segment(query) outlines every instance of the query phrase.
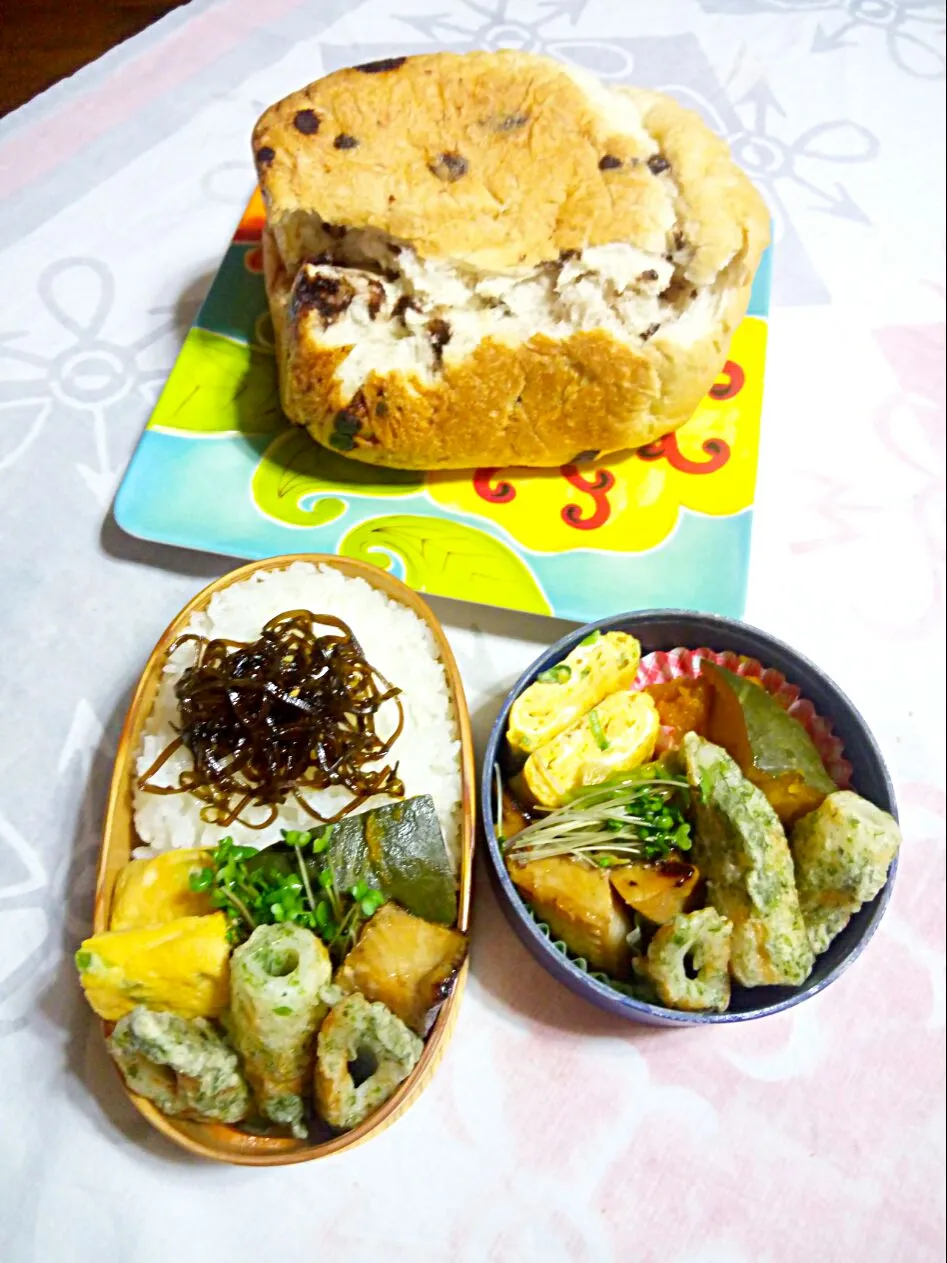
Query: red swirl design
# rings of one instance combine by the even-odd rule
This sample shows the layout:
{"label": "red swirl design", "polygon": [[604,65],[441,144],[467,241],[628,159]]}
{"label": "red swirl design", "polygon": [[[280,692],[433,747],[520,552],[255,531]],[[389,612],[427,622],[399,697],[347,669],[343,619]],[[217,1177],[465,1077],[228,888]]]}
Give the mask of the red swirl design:
{"label": "red swirl design", "polygon": [[579,530],[594,530],[604,525],[610,517],[611,507],[607,494],[615,485],[615,477],[610,471],[603,469],[597,470],[591,479],[584,477],[574,464],[561,466],[561,472],[569,484],[590,496],[594,506],[591,516],[583,516],[583,505],[570,503],[561,510],[561,518],[568,525]]}
{"label": "red swirl design", "polygon": [[516,496],[516,491],[511,483],[501,480],[494,485],[493,480],[500,471],[500,467],[486,467],[475,470],[473,478],[473,484],[476,494],[488,503],[497,504],[510,503]]}
{"label": "red swirl design", "polygon": [[684,456],[680,451],[675,434],[670,434],[638,450],[637,454],[640,459],[652,462],[664,457],[672,467],[683,473],[698,474],[708,474],[716,472],[728,462],[731,454],[731,449],[725,440],[711,437],[702,442],[702,451],[710,458],[706,461],[694,461]]}
{"label": "red swirl design", "polygon": [[743,387],[745,380],[745,374],[740,365],[727,359],[720,375],[727,379],[723,381],[716,381],[709,391],[709,395],[715,400],[722,401],[735,397]]}

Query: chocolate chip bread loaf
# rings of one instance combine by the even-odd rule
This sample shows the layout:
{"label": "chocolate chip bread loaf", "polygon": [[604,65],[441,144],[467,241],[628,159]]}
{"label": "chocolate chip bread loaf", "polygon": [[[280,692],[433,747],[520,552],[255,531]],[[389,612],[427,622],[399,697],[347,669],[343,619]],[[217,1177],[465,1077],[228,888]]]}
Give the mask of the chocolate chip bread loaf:
{"label": "chocolate chip bread loaf", "polygon": [[698,116],[656,92],[603,85],[592,76],[539,56],[516,52],[475,52],[395,58],[333,73],[269,108],[254,128],[253,149],[267,214],[264,248],[266,282],[276,335],[283,407],[315,440],[368,463],[414,469],[515,465],[553,466],[648,443],[686,421],[722,366],[732,332],[745,313],[755,269],[768,239],[768,216],[759,194]]}

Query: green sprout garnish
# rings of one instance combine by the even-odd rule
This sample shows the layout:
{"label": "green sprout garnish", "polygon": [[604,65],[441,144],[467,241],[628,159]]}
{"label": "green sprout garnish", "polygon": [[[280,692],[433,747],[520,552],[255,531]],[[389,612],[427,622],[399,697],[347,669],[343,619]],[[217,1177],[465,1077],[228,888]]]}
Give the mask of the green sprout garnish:
{"label": "green sprout garnish", "polygon": [[332,833],[332,826],[328,825],[323,829],[321,833],[314,837],[312,841],[312,848],[313,854],[317,855],[322,853],[327,849]]}
{"label": "green sprout garnish", "polygon": [[237,846],[230,837],[222,839],[210,857],[210,864],[191,874],[189,883],[192,890],[209,892],[212,905],[224,911],[228,920],[228,939],[235,944],[243,941],[260,925],[288,922],[304,926],[324,941],[337,964],[354,944],[363,923],[386,902],[384,894],[360,880],[349,890],[340,892],[325,854],[333,828],[329,826],[320,832],[285,830],[281,838],[286,848],[258,851],[254,848]]}
{"label": "green sprout garnish", "polygon": [[589,646],[597,642],[600,638],[602,634],[600,630],[594,630],[580,642],[580,646]]}
{"label": "green sprout garnish", "polygon": [[688,851],[691,846],[691,828],[685,814],[690,808],[691,793],[686,781],[670,773],[665,763],[657,762],[615,776],[603,783],[577,790],[566,805],[552,811],[517,834],[503,847],[506,856],[523,862],[567,855],[601,867],[665,858],[673,851]]}

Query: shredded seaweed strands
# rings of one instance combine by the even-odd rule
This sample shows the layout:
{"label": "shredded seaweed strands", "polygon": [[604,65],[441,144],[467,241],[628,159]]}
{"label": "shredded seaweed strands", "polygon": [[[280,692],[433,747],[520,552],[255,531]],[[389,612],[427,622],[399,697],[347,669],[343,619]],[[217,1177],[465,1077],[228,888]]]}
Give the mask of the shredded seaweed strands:
{"label": "shredded seaweed strands", "polygon": [[[179,732],[137,782],[141,790],[157,794],[191,793],[204,803],[201,819],[225,827],[237,821],[253,829],[266,829],[276,820],[280,805],[291,795],[316,822],[333,824],[375,795],[405,796],[397,765],[374,766],[386,757],[403,729],[404,717],[399,691],[366,661],[361,646],[346,623],[331,615],[293,609],[269,620],[257,641],[243,642],[185,634],[171,645],[169,656],[187,642],[196,645],[196,661],[184,671],[174,689],[179,705]],[[335,786],[347,788],[352,799],[331,816],[322,816],[306,798],[306,791],[320,791]],[[192,754],[193,767],[181,772],[176,784],[158,785],[152,781],[170,757],[183,746]],[[387,702],[397,709],[397,723],[391,736],[383,740],[376,730],[377,714]],[[261,819],[247,820],[244,811],[263,808]]]}

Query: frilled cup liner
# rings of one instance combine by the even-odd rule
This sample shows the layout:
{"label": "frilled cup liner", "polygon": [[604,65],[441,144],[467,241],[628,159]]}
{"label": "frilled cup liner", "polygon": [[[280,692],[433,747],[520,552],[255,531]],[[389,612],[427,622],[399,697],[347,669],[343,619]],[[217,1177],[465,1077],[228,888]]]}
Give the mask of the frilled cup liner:
{"label": "frilled cup liner", "polygon": [[642,658],[633,688],[638,689],[675,679],[696,678],[700,675],[702,662],[709,661],[741,676],[757,679],[770,695],[794,718],[803,726],[816,748],[829,775],[840,789],[848,789],[853,768],[844,756],[843,745],[829,721],[817,713],[812,703],[777,670],[764,667],[755,659],[729,651],[718,652],[702,647],[696,649],[678,648],[650,653]]}

